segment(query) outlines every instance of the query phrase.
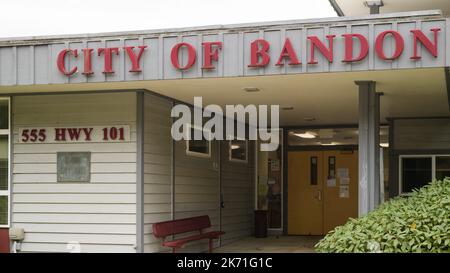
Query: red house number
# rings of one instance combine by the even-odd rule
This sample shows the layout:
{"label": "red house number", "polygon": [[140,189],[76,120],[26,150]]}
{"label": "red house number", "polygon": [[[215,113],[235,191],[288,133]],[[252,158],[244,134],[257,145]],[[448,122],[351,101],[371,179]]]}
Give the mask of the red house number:
{"label": "red house number", "polygon": [[42,143],[50,141],[51,142],[61,143],[66,142],[98,142],[121,141],[125,141],[127,137],[125,127],[116,127],[97,127],[75,128],[71,127],[67,128],[63,127],[53,128],[23,128],[20,133],[21,141],[23,143]]}
{"label": "red house number", "polygon": [[125,140],[124,132],[124,128],[110,127],[112,128],[103,128],[103,140],[107,141],[110,140]]}
{"label": "red house number", "polygon": [[44,142],[46,139],[46,130],[44,129],[24,129],[22,133],[22,142],[27,142],[29,141],[34,143],[35,141]]}

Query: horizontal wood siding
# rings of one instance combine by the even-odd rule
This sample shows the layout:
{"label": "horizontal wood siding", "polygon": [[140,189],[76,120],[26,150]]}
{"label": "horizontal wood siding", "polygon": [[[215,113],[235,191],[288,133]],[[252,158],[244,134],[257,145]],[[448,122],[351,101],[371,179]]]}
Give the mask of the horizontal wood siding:
{"label": "horizontal wood siding", "polygon": [[171,123],[170,113],[172,104],[171,101],[149,94],[145,94],[144,99],[144,252],[161,252],[168,251],[168,249],[161,247],[161,241],[153,236],[152,231],[152,224],[158,222],[171,220],[172,214],[172,191],[171,187],[172,167],[172,152]]}
{"label": "horizontal wood siding", "polygon": [[[186,141],[177,141],[175,147],[175,218],[177,219],[203,215],[209,215],[212,226],[212,230],[220,230],[220,197],[219,172],[218,141],[211,141],[211,157],[208,158],[186,155]],[[204,240],[191,243],[187,247],[179,250],[183,252],[199,252],[206,251],[208,246],[208,240]]]}
{"label": "horizontal wood siding", "polygon": [[255,166],[254,153],[254,142],[249,141],[248,146],[248,163],[229,161],[229,142],[224,140],[221,144],[222,151],[221,154],[221,183],[224,205],[221,212],[222,218],[222,230],[226,232],[222,239],[222,245],[227,244],[251,235],[254,227],[253,223],[254,199],[254,170]]}
{"label": "horizontal wood siding", "polygon": [[[25,96],[14,97],[12,110],[14,140],[18,139],[18,128],[23,127],[116,125],[130,124],[131,130],[131,141],[126,143],[32,144],[15,143],[13,151],[12,226],[25,228],[26,236],[21,250],[25,252],[67,252],[71,250],[70,243],[79,242],[82,252],[135,252],[136,236],[136,95],[132,93],[106,93],[102,94]],[[61,151],[91,151],[91,183],[57,183],[56,152]]]}
{"label": "horizontal wood siding", "polygon": [[394,144],[393,146],[395,150],[450,150],[450,117],[446,119],[400,119],[394,120]]}

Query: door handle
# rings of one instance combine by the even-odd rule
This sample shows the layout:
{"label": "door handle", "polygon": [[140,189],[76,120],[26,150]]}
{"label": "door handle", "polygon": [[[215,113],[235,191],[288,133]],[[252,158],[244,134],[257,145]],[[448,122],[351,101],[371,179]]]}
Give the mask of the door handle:
{"label": "door handle", "polygon": [[318,190],[316,199],[319,201],[322,201],[322,190]]}

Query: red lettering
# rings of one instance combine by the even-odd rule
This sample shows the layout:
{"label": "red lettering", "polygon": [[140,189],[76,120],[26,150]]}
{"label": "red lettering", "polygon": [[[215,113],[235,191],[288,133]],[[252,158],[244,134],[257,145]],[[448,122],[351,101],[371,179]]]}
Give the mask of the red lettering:
{"label": "red lettering", "polygon": [[108,141],[108,128],[104,128],[102,129],[103,131],[103,139],[104,141]]}
{"label": "red lettering", "polygon": [[333,44],[335,36],[336,35],[327,35],[326,38],[328,39],[329,47],[327,48],[325,44],[316,36],[311,36],[307,37],[310,41],[310,60],[307,64],[318,64],[318,62],[315,58],[315,49],[317,48],[326,59],[331,63],[333,62]]}
{"label": "red lettering", "polygon": [[95,50],[91,48],[84,48],[83,50],[82,48],[84,59],[84,71],[81,73],[84,75],[88,75],[86,76],[93,74],[92,68],[91,53]]}
{"label": "red lettering", "polygon": [[124,133],[124,128],[122,127],[120,129],[119,127],[119,132],[120,136],[119,139],[121,140],[125,140]]}
{"label": "red lettering", "polygon": [[139,63],[144,51],[147,47],[148,46],[138,46],[139,50],[138,56],[137,57],[134,51],[135,46],[133,46],[124,47],[124,48],[131,62],[132,67],[130,71],[129,69],[129,72],[141,72],[142,70],[140,67]]}
{"label": "red lettering", "polygon": [[[182,42],[184,43],[179,43],[175,45],[172,49],[171,54],[171,61],[173,66],[177,69],[182,70],[186,70],[190,68],[195,64],[196,60],[196,51],[194,47],[191,44]],[[179,52],[182,47],[185,47],[188,51],[188,60],[186,65],[185,66],[181,66],[179,62]]]}
{"label": "red lettering", "polygon": [[70,140],[74,140],[78,141],[82,130],[80,129],[73,128],[69,128],[67,129],[70,139]]}
{"label": "red lettering", "polygon": [[[369,49],[369,44],[367,38],[360,34],[345,34],[341,36],[343,36],[345,40],[345,57],[343,61],[344,62],[357,62],[363,60],[368,55]],[[353,51],[354,39],[355,37],[358,41],[359,39],[360,47],[360,52],[358,56],[356,57],[353,56]]]}
{"label": "red lettering", "polygon": [[29,138],[29,129],[24,129],[22,132],[22,142],[28,142]]}
{"label": "red lettering", "polygon": [[217,62],[219,58],[218,53],[220,52],[218,51],[222,49],[222,42],[203,42],[202,44],[204,52],[204,53],[203,57],[204,61],[202,68],[203,69],[215,69],[215,67],[212,63],[212,61],[216,61]]}
{"label": "red lettering", "polygon": [[32,129],[30,133],[30,141],[32,142],[36,142],[36,141],[38,137],[37,133],[38,133],[37,129]]}
{"label": "red lettering", "polygon": [[85,135],[85,140],[87,141],[91,141],[91,136],[93,129],[94,128],[82,128],[83,131]]}
{"label": "red lettering", "polygon": [[64,128],[55,128],[55,141],[66,141],[66,129]]}
{"label": "red lettering", "polygon": [[103,52],[104,54],[104,69],[103,73],[108,74],[114,73],[112,66],[112,54],[120,55],[119,54],[119,48],[115,47],[111,48],[98,48],[98,56],[100,56]]}
{"label": "red lettering", "polygon": [[44,142],[46,139],[46,129],[40,129],[39,132],[39,139],[37,139],[41,142]]}
{"label": "red lettering", "polygon": [[422,58],[418,53],[418,42],[425,46],[429,53],[436,58],[438,57],[438,32],[442,30],[438,28],[431,29],[431,30],[434,34],[434,45],[433,43],[422,31],[418,30],[411,30],[411,33],[413,33],[414,43],[414,51],[413,55],[410,59],[417,60],[418,60]]}
{"label": "red lettering", "polygon": [[300,63],[294,49],[289,38],[286,38],[282,51],[278,60],[276,64],[278,66],[284,65],[284,62],[283,62],[285,58],[289,58],[290,60],[289,65],[297,65],[302,64]]}
{"label": "red lettering", "polygon": [[[377,36],[375,46],[375,50],[380,59],[385,60],[394,60],[400,57],[403,52],[404,48],[404,40],[398,31],[384,31]],[[385,38],[388,34],[394,37],[395,41],[395,51],[391,57],[387,57],[385,54],[384,49],[384,44]]]}
{"label": "red lettering", "polygon": [[265,67],[270,61],[270,57],[268,54],[269,48],[270,50],[270,45],[266,40],[262,39],[254,40],[251,44],[251,56],[250,65],[247,66],[250,67]]}
{"label": "red lettering", "polygon": [[77,49],[72,50],[70,49],[64,49],[58,54],[57,63],[58,70],[65,75],[68,76],[72,75],[78,71],[78,69],[76,66],[72,68],[72,69],[68,71],[65,64],[67,54],[69,53],[75,57],[76,58],[78,57],[78,53]]}

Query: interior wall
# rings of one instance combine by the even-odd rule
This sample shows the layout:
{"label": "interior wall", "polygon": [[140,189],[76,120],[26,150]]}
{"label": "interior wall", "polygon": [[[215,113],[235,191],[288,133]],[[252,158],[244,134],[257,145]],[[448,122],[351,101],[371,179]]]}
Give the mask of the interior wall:
{"label": "interior wall", "polygon": [[226,232],[221,241],[222,245],[230,243],[252,234],[254,229],[254,215],[255,183],[254,179],[255,169],[255,144],[253,140],[248,142],[248,163],[231,161],[229,156],[230,150],[228,141],[221,141],[221,186],[224,205],[221,212],[221,223],[222,231]]}
{"label": "interior wall", "polygon": [[[213,230],[220,230],[220,187],[219,164],[219,141],[211,141],[211,157],[199,157],[186,154],[186,141],[176,141],[175,146],[175,218],[176,219],[205,215],[209,216]],[[180,250],[180,252],[199,252],[206,251],[208,247],[208,239],[191,243],[186,247]],[[184,234],[174,237],[177,238],[184,237],[189,234]]]}

